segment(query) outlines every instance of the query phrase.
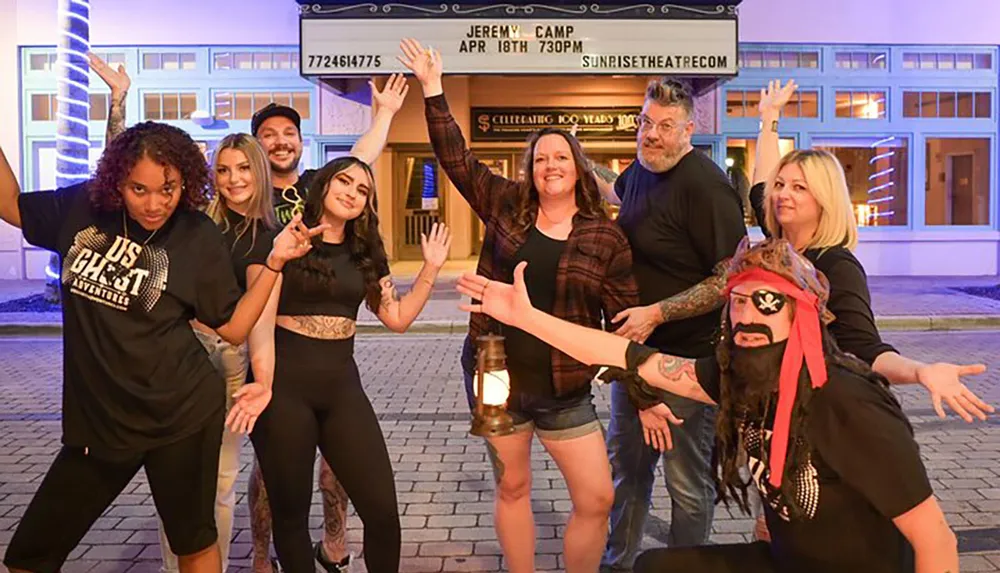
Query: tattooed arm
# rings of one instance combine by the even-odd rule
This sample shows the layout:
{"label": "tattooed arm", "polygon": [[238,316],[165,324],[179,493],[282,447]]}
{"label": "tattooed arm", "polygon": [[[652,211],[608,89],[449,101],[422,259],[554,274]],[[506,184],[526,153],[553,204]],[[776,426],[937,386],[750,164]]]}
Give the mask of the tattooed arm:
{"label": "tattooed arm", "polygon": [[725,268],[728,261],[724,261],[716,266],[713,276],[678,294],[663,300],[656,304],[662,323],[684,319],[705,314],[721,307],[724,302],[723,292],[725,287]]}
{"label": "tattooed arm", "polygon": [[609,168],[596,163],[592,163],[592,171],[600,192],[605,201],[614,206],[620,206],[621,202],[615,190],[615,182],[619,175]]}
{"label": "tattooed arm", "polygon": [[110,89],[108,119],[105,143],[106,147],[115,137],[126,130],[125,121],[126,114],[125,105],[127,94],[131,81],[123,65],[119,64],[117,70],[108,65],[105,61],[95,54],[89,52],[88,57],[90,68],[98,74]]}

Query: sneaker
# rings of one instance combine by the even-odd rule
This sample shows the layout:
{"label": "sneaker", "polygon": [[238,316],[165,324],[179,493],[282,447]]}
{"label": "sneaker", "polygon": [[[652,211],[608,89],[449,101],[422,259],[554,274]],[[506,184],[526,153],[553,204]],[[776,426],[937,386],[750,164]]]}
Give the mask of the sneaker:
{"label": "sneaker", "polygon": [[327,556],[320,541],[314,544],[314,553],[315,559],[327,573],[348,573],[352,556],[349,552],[339,564],[331,561]]}

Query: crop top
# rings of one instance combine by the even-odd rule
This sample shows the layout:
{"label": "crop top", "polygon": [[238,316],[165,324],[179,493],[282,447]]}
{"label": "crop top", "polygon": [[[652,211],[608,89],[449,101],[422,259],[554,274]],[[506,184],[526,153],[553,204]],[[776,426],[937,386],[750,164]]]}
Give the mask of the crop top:
{"label": "crop top", "polygon": [[[279,302],[277,315],[286,316],[323,316],[346,317],[356,321],[359,307],[364,301],[366,292],[363,275],[352,258],[348,247],[345,243],[338,244],[322,243],[319,247],[315,247],[307,256],[328,258],[333,262],[334,282],[331,292],[318,293],[305,288],[297,271],[285,272]],[[390,275],[387,262],[384,260],[378,264],[380,278]]]}

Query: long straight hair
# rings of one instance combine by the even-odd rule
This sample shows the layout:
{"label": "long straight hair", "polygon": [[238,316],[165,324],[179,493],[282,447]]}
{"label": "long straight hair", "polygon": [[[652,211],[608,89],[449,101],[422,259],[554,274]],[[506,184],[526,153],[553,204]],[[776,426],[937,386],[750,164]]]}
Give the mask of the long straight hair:
{"label": "long straight hair", "polygon": [[[222,151],[229,149],[240,151],[246,156],[253,176],[253,191],[244,220],[235,229],[237,241],[247,232],[251,232],[251,250],[257,238],[258,229],[269,230],[276,228],[276,219],[273,206],[271,176],[270,166],[264,151],[256,139],[245,133],[234,133],[227,136],[220,141],[213,154],[212,167],[213,184],[218,178],[218,162]],[[226,215],[227,206],[225,198],[219,190],[219,186],[215,183],[215,192],[204,212],[225,232],[229,232],[230,223]]]}

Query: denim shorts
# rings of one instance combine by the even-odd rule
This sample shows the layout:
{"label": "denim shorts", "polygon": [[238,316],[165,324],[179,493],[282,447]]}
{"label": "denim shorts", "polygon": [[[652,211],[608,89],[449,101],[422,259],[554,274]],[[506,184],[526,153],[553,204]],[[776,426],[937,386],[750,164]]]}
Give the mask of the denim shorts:
{"label": "denim shorts", "polygon": [[[535,432],[540,438],[548,440],[568,440],[584,436],[594,432],[603,432],[603,427],[598,418],[593,401],[593,395],[588,387],[587,391],[565,397],[545,397],[522,393],[512,393],[508,401],[507,411],[513,419],[515,426],[515,432]],[[470,337],[466,337],[461,359],[467,399],[471,411],[475,403],[473,388],[475,373],[475,346]]]}

